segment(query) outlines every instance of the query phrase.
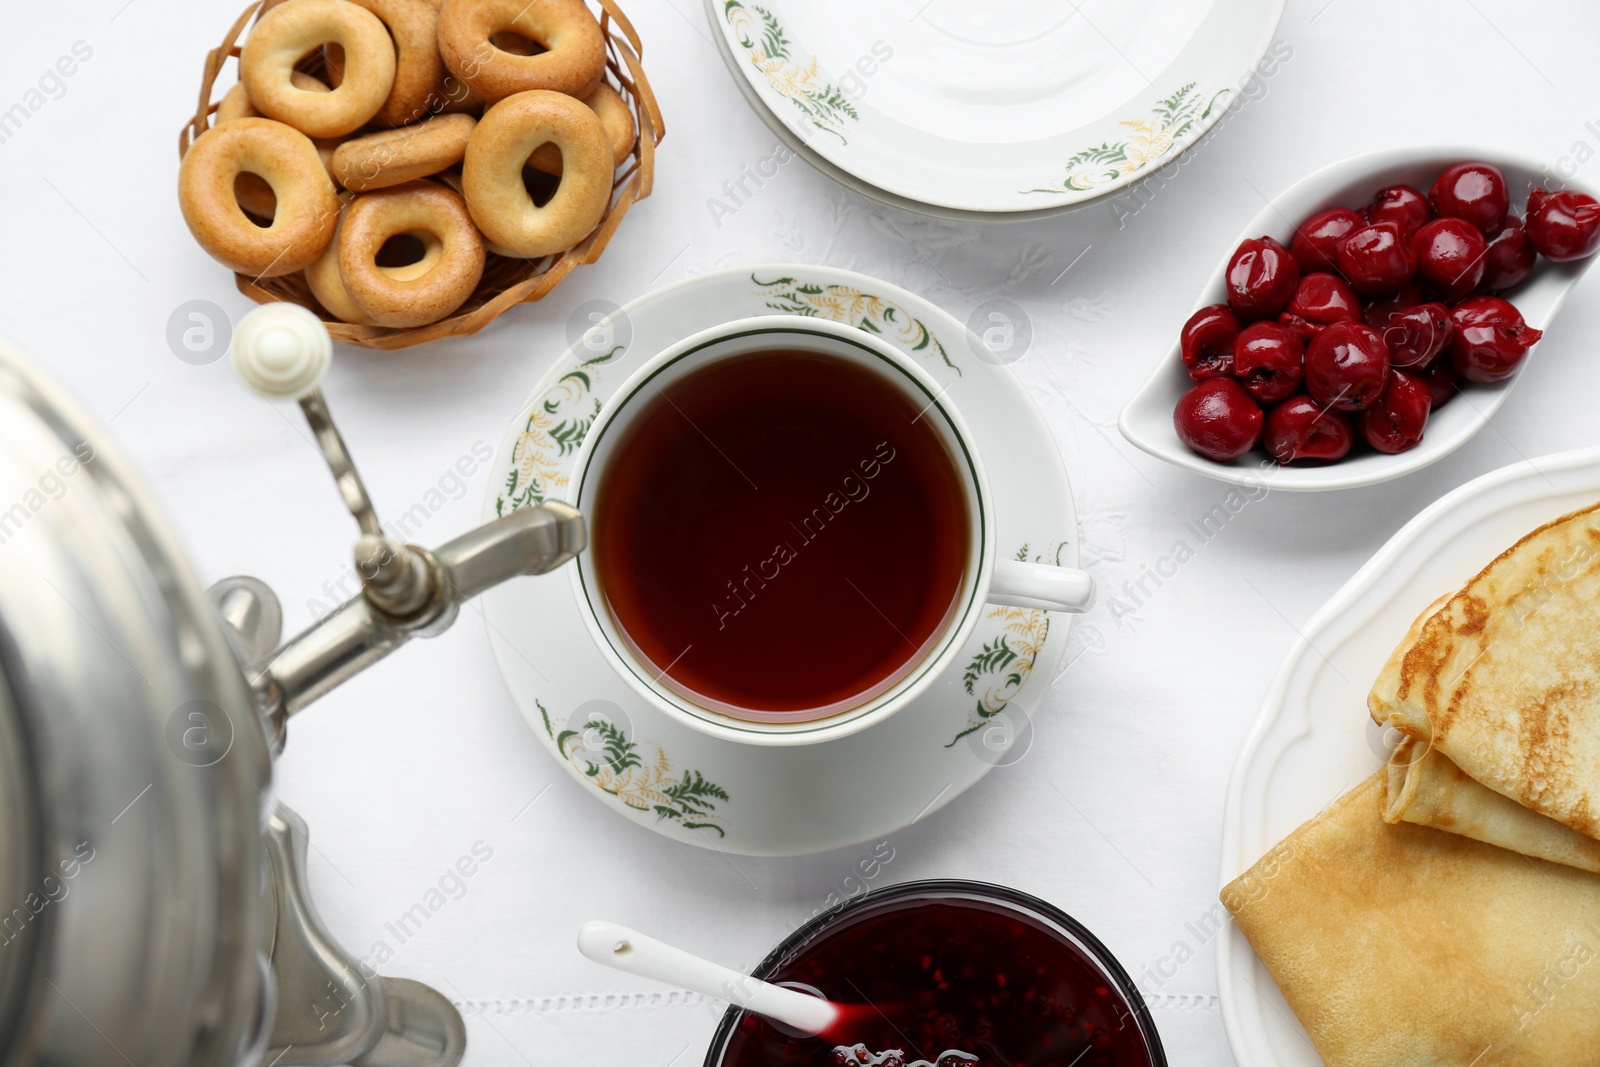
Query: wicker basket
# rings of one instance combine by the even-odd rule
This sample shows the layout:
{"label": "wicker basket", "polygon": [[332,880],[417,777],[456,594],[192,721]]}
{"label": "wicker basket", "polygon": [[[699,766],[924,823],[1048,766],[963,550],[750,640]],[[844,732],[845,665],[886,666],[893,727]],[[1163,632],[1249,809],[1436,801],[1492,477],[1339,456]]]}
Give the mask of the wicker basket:
{"label": "wicker basket", "polygon": [[[562,253],[533,260],[514,259],[488,253],[484,273],[476,291],[451,317],[422,327],[394,328],[346,324],[332,317],[312,295],[300,273],[259,280],[236,274],[237,289],[258,303],[285,301],[304,306],[322,317],[334,339],[366,348],[397,350],[444,337],[474,334],[515,304],[539,301],[575,267],[597,261],[633,203],[648,196],[652,190],[655,149],[664,135],[663,119],[640,62],[642,47],[637,33],[613,0],[596,0],[601,10],[599,20],[608,44],[607,79],[632,104],[639,132],[631,158],[616,170],[611,206],[597,227],[582,242]],[[209,125],[218,105],[212,101],[214,87],[229,57],[237,61],[241,50],[237,43],[252,20],[281,0],[261,0],[245,9],[217,48],[207,54],[196,112],[180,131],[180,158]]]}

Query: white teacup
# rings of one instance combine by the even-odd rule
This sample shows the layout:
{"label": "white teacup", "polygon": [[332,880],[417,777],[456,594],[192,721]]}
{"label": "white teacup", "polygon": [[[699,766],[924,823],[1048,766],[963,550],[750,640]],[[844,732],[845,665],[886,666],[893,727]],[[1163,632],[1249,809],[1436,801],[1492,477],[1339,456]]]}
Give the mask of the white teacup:
{"label": "white teacup", "polygon": [[976,440],[937,382],[913,360],[869,333],[829,321],[784,314],[740,319],[692,335],[645,362],[608,400],[587,434],[570,477],[571,504],[592,517],[597,488],[624,430],[656,391],[712,363],[751,353],[778,349],[826,354],[868,368],[906,394],[943,439],[967,497],[968,551],[956,600],[942,625],[900,672],[849,705],[817,710],[822,716],[783,722],[745,718],[675,685],[665,672],[641,657],[605,602],[591,552],[580,555],[570,575],[582,617],[608,664],[642,699],[689,727],[719,738],[753,744],[792,745],[827,742],[870,727],[910,705],[954,663],[988,605],[1007,605],[1077,613],[1086,610],[1094,598],[1092,578],[1081,570],[997,558],[995,509]]}

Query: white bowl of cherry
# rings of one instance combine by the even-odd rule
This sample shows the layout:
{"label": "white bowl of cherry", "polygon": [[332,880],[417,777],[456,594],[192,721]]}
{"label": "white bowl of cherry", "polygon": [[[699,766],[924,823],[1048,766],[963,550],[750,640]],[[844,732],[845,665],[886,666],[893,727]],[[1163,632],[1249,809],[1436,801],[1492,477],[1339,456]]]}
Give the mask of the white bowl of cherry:
{"label": "white bowl of cherry", "polygon": [[1373,485],[1417,470],[1454,451],[1489,421],[1522,371],[1539,362],[1538,342],[1600,245],[1600,203],[1591,189],[1570,183],[1550,186],[1538,162],[1505,152],[1459,147],[1416,147],[1372,153],[1337,163],[1303,179],[1265,205],[1216,269],[1166,358],[1121,413],[1118,426],[1130,443],[1164,460],[1219,480],[1298,492]]}

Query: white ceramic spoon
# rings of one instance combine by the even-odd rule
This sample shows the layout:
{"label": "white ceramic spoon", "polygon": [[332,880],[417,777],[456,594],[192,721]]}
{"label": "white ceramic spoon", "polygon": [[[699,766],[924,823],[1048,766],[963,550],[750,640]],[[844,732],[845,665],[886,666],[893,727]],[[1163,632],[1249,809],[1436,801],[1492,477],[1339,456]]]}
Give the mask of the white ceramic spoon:
{"label": "white ceramic spoon", "polygon": [[[801,1033],[816,1036],[842,1046],[853,1039],[847,1035],[853,1021],[879,1013],[873,1006],[839,1004],[789,988],[774,985],[675,948],[619,924],[594,920],[581,927],[577,939],[578,949],[587,958],[608,967],[725,1000],[745,1010],[762,1015]],[[906,1067],[975,1067],[979,1057],[956,1049],[943,1052],[932,1062],[920,1059],[907,1063],[899,1050],[876,1053],[857,1043],[848,1048],[861,1067],[874,1067],[885,1062],[906,1063]]]}
{"label": "white ceramic spoon", "polygon": [[[1418,470],[1450,454],[1483,427],[1505,399],[1512,385],[1526,373],[1543,374],[1541,345],[1535,345],[1517,376],[1496,385],[1464,385],[1462,393],[1431,414],[1421,444],[1397,456],[1365,451],[1341,462],[1324,466],[1278,467],[1257,450],[1229,464],[1210,460],[1191,452],[1176,435],[1172,409],[1192,384],[1182,368],[1177,340],[1182,321],[1171,323],[1172,343],[1147,382],[1120,413],[1119,428],[1127,440],[1142,450],[1171,463],[1221,481],[1291,491],[1343,489],[1379,483]],[[1505,172],[1513,212],[1523,216],[1529,190],[1548,184],[1540,162],[1505,151],[1463,146],[1422,146],[1381,151],[1345,160],[1306,177],[1274,198],[1248,223],[1240,237],[1221,250],[1218,265],[1193,307],[1224,302],[1223,272],[1234,248],[1244,239],[1268,234],[1288,244],[1297,225],[1311,214],[1337,205],[1359,210],[1382,187],[1408,183],[1426,193],[1440,172],[1459,161],[1485,161]],[[1546,331],[1574,285],[1597,256],[1561,265],[1540,258],[1527,280],[1503,295],[1515,304],[1529,325]],[[1594,190],[1573,181],[1561,186],[1596,195]]]}
{"label": "white ceramic spoon", "polygon": [[803,1033],[833,1039],[850,1013],[849,1007],[764,981],[701,958],[615,923],[598,921],[586,923],[577,934],[578,951],[591,960],[611,968],[722,999],[748,1011],[771,1018]]}

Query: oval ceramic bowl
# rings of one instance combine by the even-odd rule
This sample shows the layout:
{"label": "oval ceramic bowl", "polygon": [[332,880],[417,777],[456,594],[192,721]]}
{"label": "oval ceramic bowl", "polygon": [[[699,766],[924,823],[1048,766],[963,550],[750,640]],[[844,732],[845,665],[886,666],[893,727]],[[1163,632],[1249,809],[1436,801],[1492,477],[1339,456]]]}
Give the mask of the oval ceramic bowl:
{"label": "oval ceramic bowl", "polygon": [[[1460,394],[1431,415],[1420,445],[1396,456],[1367,451],[1326,466],[1280,467],[1258,450],[1228,464],[1194,454],[1177,438],[1172,413],[1179,398],[1194,384],[1182,369],[1177,339],[1181,323],[1172,324],[1173,343],[1147,382],[1122,410],[1118,426],[1128,441],[1151,455],[1212,478],[1241,485],[1258,484],[1266,474],[1274,490],[1311,491],[1351,488],[1379,483],[1416,471],[1455,451],[1488,422],[1522,374],[1540,372],[1540,346],[1535,347],[1518,375],[1495,385],[1466,385]],[[1514,212],[1522,215],[1529,191],[1548,182],[1538,161],[1502,151],[1458,146],[1425,146],[1382,151],[1348,159],[1312,174],[1271,200],[1225,250],[1194,307],[1223,302],[1225,265],[1239,241],[1268,234],[1287,244],[1300,220],[1335,205],[1358,209],[1386,185],[1409,184],[1426,192],[1439,173],[1454,163],[1478,159],[1498,166],[1506,176]],[[1527,280],[1506,293],[1532,327],[1545,331],[1594,257],[1561,265],[1540,258]],[[1570,182],[1565,186],[1593,194],[1593,190]]]}

